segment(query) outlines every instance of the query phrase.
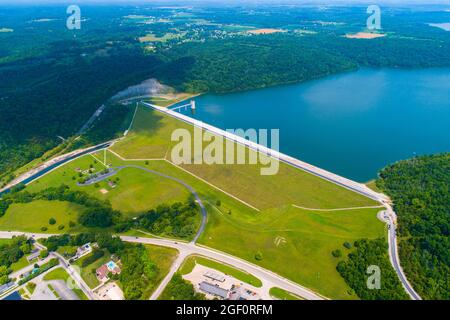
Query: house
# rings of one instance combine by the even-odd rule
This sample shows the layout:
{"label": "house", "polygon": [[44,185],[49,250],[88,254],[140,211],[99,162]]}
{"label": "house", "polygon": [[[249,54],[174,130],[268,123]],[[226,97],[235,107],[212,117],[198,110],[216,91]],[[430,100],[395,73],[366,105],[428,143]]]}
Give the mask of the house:
{"label": "house", "polygon": [[77,259],[81,258],[81,257],[86,255],[92,252],[92,247],[90,243],[87,243],[77,248],[77,250],[76,254],[74,258]]}
{"label": "house", "polygon": [[202,281],[199,286],[200,290],[208,294],[212,295],[225,299],[228,297],[228,290],[222,288],[217,285],[214,285],[205,281]]}
{"label": "house", "polygon": [[108,280],[108,275],[109,271],[106,265],[103,265],[96,269],[96,275],[99,281],[104,281]]}
{"label": "house", "polygon": [[100,282],[101,281],[106,281],[110,278],[108,278],[108,274],[111,273],[114,275],[116,274],[120,274],[121,270],[119,266],[113,261],[112,260],[107,263],[99,267],[96,271],[96,275]]}

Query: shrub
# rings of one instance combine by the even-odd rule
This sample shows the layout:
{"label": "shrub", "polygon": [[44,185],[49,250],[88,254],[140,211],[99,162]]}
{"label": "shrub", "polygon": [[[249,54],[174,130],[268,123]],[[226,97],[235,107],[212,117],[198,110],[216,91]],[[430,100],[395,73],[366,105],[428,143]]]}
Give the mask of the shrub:
{"label": "shrub", "polygon": [[342,254],[341,250],[337,249],[335,250],[333,250],[332,253],[333,257],[338,258],[342,256]]}
{"label": "shrub", "polygon": [[48,250],[42,250],[40,253],[40,258],[43,259],[47,257],[49,255]]}
{"label": "shrub", "polygon": [[258,261],[261,261],[263,258],[263,254],[261,252],[257,252],[255,255],[255,259]]}
{"label": "shrub", "polygon": [[49,224],[52,225],[56,224],[56,220],[54,218],[50,218],[49,220]]}
{"label": "shrub", "polygon": [[104,256],[104,252],[103,250],[95,249],[92,253],[92,254],[88,256],[83,260],[82,265],[83,268],[86,267],[99,259]]}
{"label": "shrub", "polygon": [[41,227],[41,231],[45,231],[44,232],[48,230],[48,228],[44,226],[45,227]]}
{"label": "shrub", "polygon": [[63,225],[59,225],[58,228],[58,230],[62,230],[66,227]]}
{"label": "shrub", "polygon": [[69,227],[72,228],[76,226],[76,223],[72,221],[69,221]]}
{"label": "shrub", "polygon": [[221,201],[219,200],[216,201],[216,206],[219,207],[221,206]]}
{"label": "shrub", "polygon": [[349,242],[347,241],[343,243],[343,246],[348,249],[351,249],[352,248],[352,244]]}

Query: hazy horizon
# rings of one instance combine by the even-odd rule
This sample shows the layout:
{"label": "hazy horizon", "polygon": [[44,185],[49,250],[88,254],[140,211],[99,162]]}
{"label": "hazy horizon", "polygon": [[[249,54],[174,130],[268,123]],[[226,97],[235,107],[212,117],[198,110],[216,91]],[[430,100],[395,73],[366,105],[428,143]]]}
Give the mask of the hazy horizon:
{"label": "hazy horizon", "polygon": [[169,5],[173,4],[194,5],[219,4],[273,4],[285,5],[289,4],[310,5],[359,5],[363,4],[396,5],[450,5],[449,1],[435,0],[351,0],[69,0],[65,1],[55,0],[0,0],[0,4],[74,4],[152,4]]}

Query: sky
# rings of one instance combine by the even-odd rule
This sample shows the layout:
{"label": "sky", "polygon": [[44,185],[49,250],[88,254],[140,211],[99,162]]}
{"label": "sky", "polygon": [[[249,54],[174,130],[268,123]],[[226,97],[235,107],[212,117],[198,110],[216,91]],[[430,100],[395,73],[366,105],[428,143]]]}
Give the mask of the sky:
{"label": "sky", "polygon": [[34,4],[45,3],[69,3],[73,4],[88,3],[100,3],[105,4],[112,3],[148,3],[171,4],[179,3],[188,4],[222,3],[228,3],[232,4],[247,3],[257,4],[258,3],[277,3],[290,4],[294,3],[301,4],[380,4],[378,5],[387,4],[433,4],[450,5],[450,0],[127,0],[51,0],[0,0],[0,4],[26,4],[30,3]]}

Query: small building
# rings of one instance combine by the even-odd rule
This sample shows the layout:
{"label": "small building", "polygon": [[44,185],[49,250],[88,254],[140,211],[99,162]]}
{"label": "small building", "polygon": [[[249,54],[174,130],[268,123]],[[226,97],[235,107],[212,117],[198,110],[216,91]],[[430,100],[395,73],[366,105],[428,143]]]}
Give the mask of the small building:
{"label": "small building", "polygon": [[106,265],[103,265],[96,269],[96,275],[99,281],[106,281],[108,279],[108,275],[109,271]]}
{"label": "small building", "polygon": [[199,286],[200,290],[208,294],[216,296],[223,299],[227,299],[228,295],[228,290],[222,288],[217,285],[214,285],[205,281],[204,281],[199,284]]}
{"label": "small building", "polygon": [[100,282],[101,281],[106,281],[110,278],[108,278],[108,274],[111,273],[114,275],[116,274],[120,274],[121,270],[119,266],[113,261],[112,260],[107,263],[99,267],[96,271],[96,275]]}
{"label": "small building", "polygon": [[86,255],[92,252],[92,247],[90,243],[87,243],[77,248],[77,252],[76,253],[75,258],[78,259],[81,257]]}
{"label": "small building", "polygon": [[40,255],[40,251],[37,249],[34,250],[30,252],[32,253],[25,258],[27,259],[29,263],[30,262],[35,259],[39,257]]}

